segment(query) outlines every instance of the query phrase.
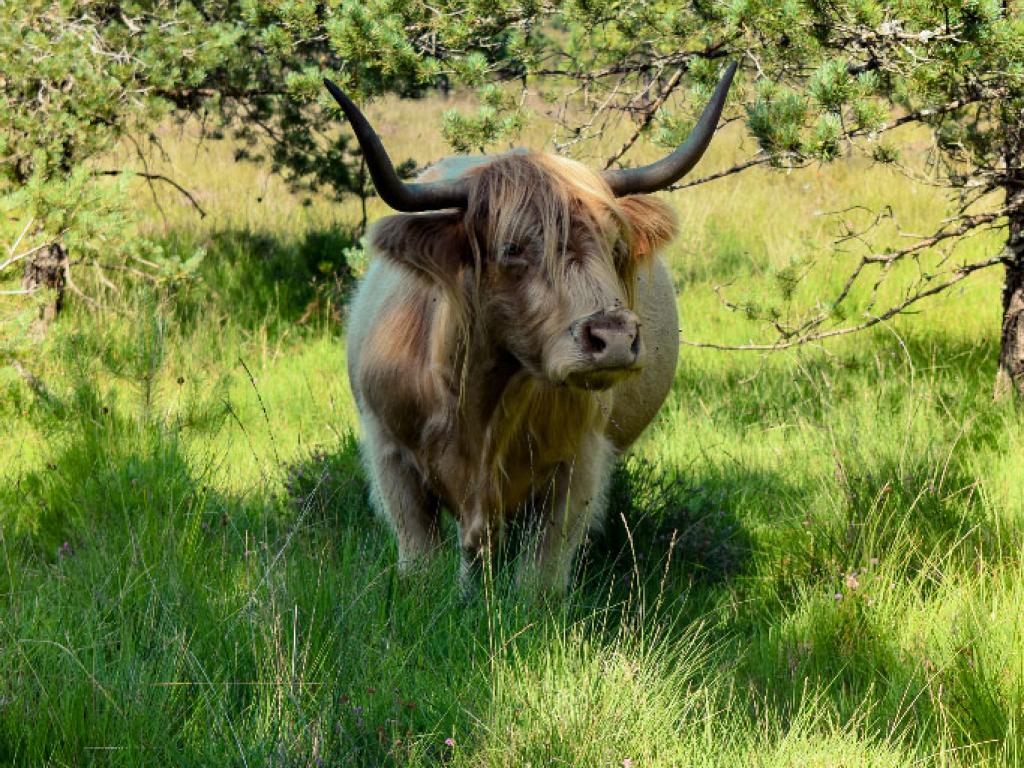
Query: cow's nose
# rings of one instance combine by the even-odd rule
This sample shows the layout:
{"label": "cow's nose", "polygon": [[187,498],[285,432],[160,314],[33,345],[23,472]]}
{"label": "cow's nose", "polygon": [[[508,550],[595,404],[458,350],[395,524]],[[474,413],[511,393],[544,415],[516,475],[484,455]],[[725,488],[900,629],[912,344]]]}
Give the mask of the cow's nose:
{"label": "cow's nose", "polygon": [[640,359],[642,348],[639,330],[639,321],[636,315],[628,310],[619,309],[596,313],[580,321],[576,335],[582,349],[596,369],[611,369],[630,368],[636,366]]}

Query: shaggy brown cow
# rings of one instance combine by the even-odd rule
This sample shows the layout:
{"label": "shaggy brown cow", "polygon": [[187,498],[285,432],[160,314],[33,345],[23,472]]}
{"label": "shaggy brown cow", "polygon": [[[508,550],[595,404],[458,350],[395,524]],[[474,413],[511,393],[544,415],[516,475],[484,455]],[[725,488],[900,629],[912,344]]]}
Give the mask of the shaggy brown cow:
{"label": "shaggy brown cow", "polygon": [[429,555],[438,546],[440,507],[450,509],[459,523],[464,578],[501,537],[506,521],[526,515],[535,534],[530,552],[523,557],[523,577],[549,589],[565,589],[574,555],[587,529],[601,520],[612,463],[652,419],[670,389],[678,352],[678,323],[672,282],[655,252],[677,232],[670,207],[646,194],[675,182],[697,162],[712,137],[736,66],[731,65],[692,134],[673,154],[647,167],[599,174],[565,158],[528,152],[443,161],[410,185],[400,182],[378,138],[357,108],[330,81],[326,84],[353,126],[381,198],[405,213],[378,221],[370,239],[375,257],[352,304],[348,334],[348,373],[361,420],[363,450],[375,506],[395,528],[401,568]]}

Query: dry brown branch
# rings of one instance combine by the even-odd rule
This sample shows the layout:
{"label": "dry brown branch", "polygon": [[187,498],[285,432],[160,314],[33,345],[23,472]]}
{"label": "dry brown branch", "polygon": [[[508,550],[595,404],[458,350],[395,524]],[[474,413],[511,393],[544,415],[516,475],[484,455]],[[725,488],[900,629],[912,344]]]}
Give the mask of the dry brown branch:
{"label": "dry brown branch", "polygon": [[[666,187],[666,191],[674,191],[681,190],[707,183],[716,180],[730,176],[755,166],[768,164],[772,162],[773,157],[765,153],[763,153],[736,164],[726,169],[691,180],[683,183],[671,185]],[[801,167],[799,164],[793,167]]]}
{"label": "dry brown branch", "polygon": [[680,83],[685,70],[685,67],[678,67],[658,97],[645,110],[641,119],[630,136],[616,152],[606,159],[603,168],[608,169],[632,148],[642,133],[650,124],[657,113],[668,98],[673,93]]}
{"label": "dry brown branch", "polygon": [[[1005,206],[995,211],[972,215],[964,215],[956,217],[943,225],[938,232],[915,243],[905,248],[886,252],[873,254],[863,257],[864,263],[871,263],[890,264],[900,260],[911,254],[919,252],[951,238],[958,238],[977,227],[990,223],[1024,207],[1024,204],[1019,203]],[[954,221],[960,223],[952,229],[945,229]]]}
{"label": "dry brown branch", "polygon": [[861,331],[885,321],[903,312],[912,305],[923,299],[937,294],[960,282],[974,272],[1003,263],[1005,258],[1001,255],[992,258],[957,267],[948,280],[913,294],[884,312],[856,325],[807,334],[795,338],[781,339],[776,343],[733,345],[718,344],[681,339],[681,344],[693,347],[732,351],[777,351]]}
{"label": "dry brown branch", "polygon": [[[196,210],[199,214],[201,218],[205,218],[207,214],[192,194],[184,187],[174,180],[162,174],[134,171],[130,171],[131,174],[146,179],[150,182],[155,181],[160,181],[170,185],[183,195]],[[120,176],[124,171],[108,170],[95,171],[95,175],[108,176]]]}
{"label": "dry brown branch", "polygon": [[16,359],[11,361],[11,366],[15,371],[25,382],[31,391],[39,398],[53,405],[58,402],[42,380],[24,367],[21,362]]}
{"label": "dry brown branch", "polygon": [[42,243],[19,254],[13,255],[0,264],[0,273],[17,262],[23,260],[49,245],[49,243]]}
{"label": "dry brown branch", "polygon": [[[918,283],[918,288],[889,308],[853,325],[821,330],[821,326],[832,317],[832,311],[849,298],[854,286],[870,265],[878,265],[882,269],[873,285],[868,309],[874,306],[878,291],[890,268],[896,263],[949,240],[958,240],[976,230],[1024,208],[1024,199],[992,211],[975,214],[961,214],[946,221],[934,234],[922,238],[905,248],[862,256],[854,266],[835,297],[829,304],[830,310],[820,312],[789,328],[785,327],[775,319],[769,321],[780,337],[773,342],[732,345],[682,339],[681,343],[692,347],[740,351],[776,351],[853,333],[864,330],[904,312],[917,302],[946,290],[975,272],[1004,263],[1007,257],[1005,252],[993,257],[957,266],[944,273],[947,277],[938,282],[939,275],[923,274]],[[744,307],[728,300],[721,291],[722,285],[714,288],[723,306],[731,311],[745,311]],[[875,217],[876,224],[882,217]]]}

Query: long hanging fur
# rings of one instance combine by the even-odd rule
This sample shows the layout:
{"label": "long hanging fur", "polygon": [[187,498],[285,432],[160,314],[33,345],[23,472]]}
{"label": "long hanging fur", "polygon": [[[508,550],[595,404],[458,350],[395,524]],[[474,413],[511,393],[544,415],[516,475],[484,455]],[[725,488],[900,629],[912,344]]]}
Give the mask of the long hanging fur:
{"label": "long hanging fur", "polygon": [[[600,176],[574,161],[534,153],[517,153],[500,157],[469,172],[469,200],[467,210],[388,217],[377,224],[371,238],[373,251],[406,267],[409,276],[397,292],[397,305],[385,312],[363,354],[362,373],[367,393],[381,393],[378,409],[409,411],[408,425],[398,419],[413,449],[429,453],[453,439],[468,401],[467,391],[478,384],[467,379],[475,350],[488,343],[483,322],[484,282],[489,259],[488,244],[529,240],[542,243],[542,273],[555,283],[566,278],[568,248],[574,237],[589,236],[596,241],[611,242],[620,235],[627,247],[625,253],[605,252],[577,291],[598,296],[611,291],[625,296],[627,306],[632,307],[635,270],[664,242],[674,236],[677,224],[669,207],[648,197],[616,199]],[[509,456],[531,450],[550,455],[574,455],[583,434],[600,429],[610,409],[608,394],[555,387],[520,373],[505,389],[481,440],[479,482],[489,484],[500,507],[500,488],[509,481]],[[578,301],[585,305],[591,298],[581,294]]]}

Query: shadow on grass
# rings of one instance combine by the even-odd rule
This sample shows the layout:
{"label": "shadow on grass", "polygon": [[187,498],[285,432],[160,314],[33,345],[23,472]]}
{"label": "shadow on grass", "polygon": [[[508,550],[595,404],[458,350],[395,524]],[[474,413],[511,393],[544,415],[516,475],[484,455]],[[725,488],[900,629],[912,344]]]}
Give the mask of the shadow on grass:
{"label": "shadow on grass", "polygon": [[[978,482],[968,467],[949,453],[955,444],[911,444],[898,455],[877,455],[844,445],[836,450],[834,477],[821,478],[821,490],[803,496],[804,519],[779,530],[775,541],[761,548],[756,581],[748,591],[746,612],[734,616],[725,629],[743,640],[736,680],[758,692],[753,711],[787,728],[806,712],[808,705],[839,722],[857,722],[871,736],[937,744],[950,737],[949,716],[965,694],[986,702],[995,694],[975,668],[958,664],[940,674],[936,659],[951,628],[922,626],[912,635],[907,624],[928,602],[939,598],[950,584],[964,583],[989,569],[1011,564],[1018,558],[1022,532],[999,521],[978,492]],[[964,748],[991,739],[998,725],[963,708],[955,741]],[[1016,738],[1012,728],[1003,728],[1000,738]]]}
{"label": "shadow on grass", "polygon": [[243,230],[218,232],[202,243],[196,243],[186,235],[171,236],[165,244],[168,249],[191,253],[199,246],[205,247],[206,255],[198,271],[198,279],[185,282],[178,287],[173,304],[176,318],[189,332],[208,327],[214,317],[249,330],[264,326],[277,333],[316,321],[338,327],[341,311],[356,281],[346,257],[357,244],[351,231],[338,227],[309,231],[299,239],[278,237],[268,233]]}
{"label": "shadow on grass", "polygon": [[124,531],[135,519],[141,519],[157,500],[172,515],[194,506],[200,495],[203,483],[192,475],[177,440],[154,426],[143,426],[120,412],[90,384],[78,382],[67,399],[38,404],[46,413],[36,413],[36,421],[43,424],[57,446],[43,467],[8,479],[10,485],[0,488],[0,498],[12,528],[22,541],[49,559],[60,549],[75,548],[96,530]]}
{"label": "shadow on grass", "polygon": [[[611,482],[607,521],[585,544],[577,567],[578,584],[593,597],[605,596],[613,582],[626,591],[637,574],[646,588],[657,588],[663,580],[673,585],[718,584],[740,573],[751,554],[751,544],[732,507],[732,486],[756,484],[767,493],[778,489],[780,479],[760,476],[739,478],[717,477],[695,483],[680,472],[631,455],[616,466]],[[287,468],[287,491],[293,514],[307,516],[335,529],[367,526],[391,538],[368,504],[368,488],[360,460],[357,438],[351,433],[345,433],[338,445],[328,450],[320,447]],[[500,571],[515,572],[515,560],[522,555],[528,521],[512,523],[504,548],[495,560]],[[455,550],[454,520],[446,512],[443,521],[448,546]],[[510,589],[514,590],[511,573],[507,573]]]}
{"label": "shadow on grass", "polygon": [[[865,456],[851,449],[836,454],[836,474],[825,488],[801,488],[777,473],[723,471],[694,478],[677,468],[659,465],[637,456],[629,456],[616,465],[610,487],[606,521],[585,544],[578,569],[584,588],[605,594],[611,580],[626,582],[638,576],[646,588],[663,584],[673,588],[713,589],[750,570],[755,546],[736,504],[760,508],[787,505],[775,535],[761,541],[782,566],[776,576],[776,598],[816,585],[833,594],[841,591],[847,575],[874,562],[894,563],[909,580],[940,567],[971,570],[980,562],[998,562],[1013,556],[1018,532],[997,527],[969,471],[943,453],[945,446],[932,446],[915,454]],[[334,529],[373,526],[375,536],[383,530],[371,508],[355,435],[347,432],[332,450],[318,449],[288,468],[287,490],[293,510]],[[522,544],[514,534],[509,543]],[[790,513],[805,510],[798,518]],[[505,561],[516,556],[506,552]]]}
{"label": "shadow on grass", "polygon": [[334,447],[315,447],[309,454],[287,465],[285,485],[288,503],[294,514],[305,516],[314,524],[319,524],[335,529],[365,527],[368,532],[375,529],[377,518],[369,503],[369,488],[360,459],[358,440],[354,432],[346,431]]}
{"label": "shadow on grass", "polygon": [[698,583],[706,587],[719,585],[742,572],[751,555],[751,541],[737,516],[734,504],[737,488],[756,485],[766,492],[780,491],[781,478],[760,475],[739,477],[727,476],[692,478],[677,468],[661,466],[643,458],[630,455],[616,465],[609,490],[608,509],[604,525],[592,535],[583,553],[579,571],[592,577],[583,581],[598,592],[607,591],[607,581],[612,578],[628,590],[636,577],[651,594],[662,588],[677,589]]}
{"label": "shadow on grass", "polygon": [[[880,457],[870,461],[857,454],[837,457],[836,481],[822,519],[808,518],[816,535],[802,552],[808,575],[824,578],[839,568],[857,568],[880,560],[895,564],[907,579],[915,579],[929,570],[969,572],[986,563],[997,563],[1013,556],[1020,532],[998,523],[980,495],[976,478],[954,459],[935,449],[898,457]],[[924,581],[923,588],[942,581]]]}
{"label": "shadow on grass", "polygon": [[[277,498],[270,485],[237,495],[213,489],[213,467],[184,448],[173,428],[127,416],[89,385],[80,381],[57,415],[62,429],[45,465],[0,485],[0,520],[7,567],[0,570],[5,616],[0,625],[0,666],[9,670],[0,717],[0,761],[14,764],[73,763],[93,751],[115,753],[117,764],[215,765],[237,763],[307,765],[319,751],[367,765],[403,764],[396,743],[436,728],[438,719],[453,719],[445,700],[432,698],[450,672],[439,663],[423,673],[418,670],[420,630],[452,607],[446,600],[423,606],[397,589],[387,543],[370,522],[353,441],[343,442],[325,473],[311,479],[294,469],[289,485],[299,510]],[[395,622],[394,615],[409,615],[409,622]]]}

